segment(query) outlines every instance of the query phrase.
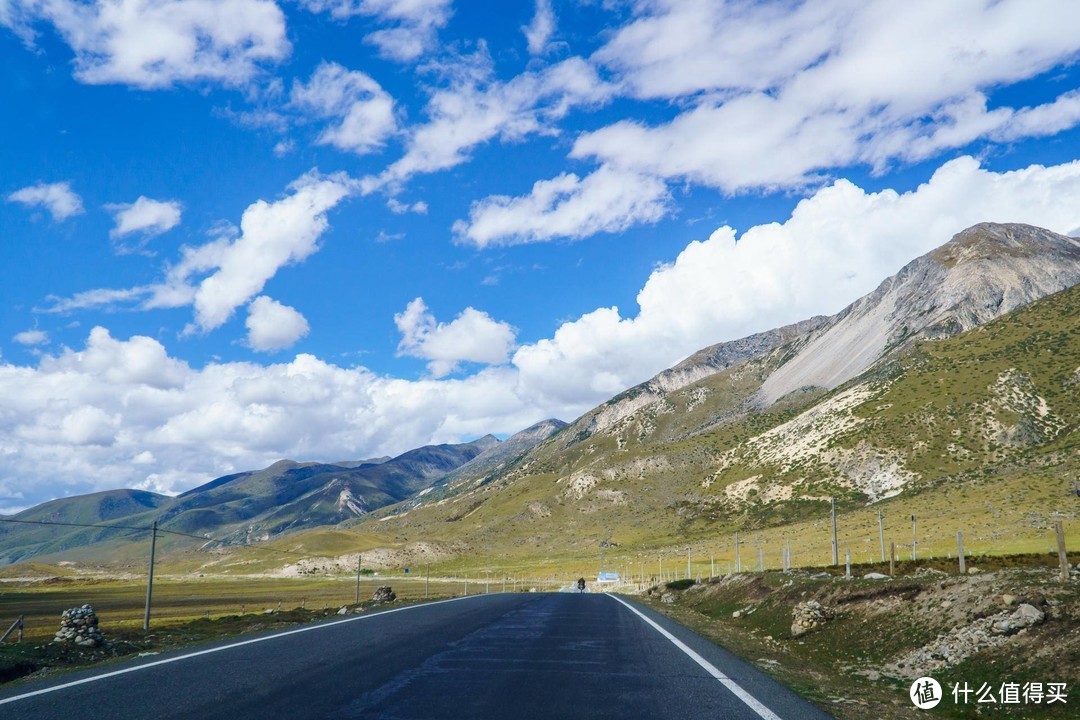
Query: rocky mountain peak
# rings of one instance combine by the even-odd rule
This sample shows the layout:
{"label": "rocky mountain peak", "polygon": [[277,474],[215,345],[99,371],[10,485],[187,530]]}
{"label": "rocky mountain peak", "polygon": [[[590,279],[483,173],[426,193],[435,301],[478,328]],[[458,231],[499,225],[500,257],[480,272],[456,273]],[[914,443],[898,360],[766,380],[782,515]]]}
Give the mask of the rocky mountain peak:
{"label": "rocky mountain peak", "polygon": [[795,357],[769,376],[756,397],[759,403],[768,405],[791,392],[807,387],[834,388],[862,373],[888,353],[898,351],[917,339],[949,337],[987,322],[1021,306],[1080,283],[1080,240],[1024,224],[981,223],[956,234],[949,242],[911,262],[869,294],[850,305],[811,333]]}
{"label": "rocky mountain peak", "polygon": [[1003,257],[1029,258],[1041,255],[1075,252],[1080,246],[1080,241],[1033,226],[1016,223],[995,223],[988,222],[975,225],[956,234],[951,240],[929,254],[930,258],[949,268],[984,260]]}

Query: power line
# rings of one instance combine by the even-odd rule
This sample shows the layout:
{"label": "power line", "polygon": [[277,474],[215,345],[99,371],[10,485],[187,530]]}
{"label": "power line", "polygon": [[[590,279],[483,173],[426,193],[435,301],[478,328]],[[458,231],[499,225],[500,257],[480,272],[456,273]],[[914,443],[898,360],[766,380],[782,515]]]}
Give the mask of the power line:
{"label": "power line", "polygon": [[[120,529],[150,532],[153,528],[147,527],[120,525],[96,524],[26,520],[22,520],[10,518],[0,518],[0,522],[49,526],[59,526],[102,529]],[[197,535],[158,528],[157,532],[203,540],[214,540],[205,535]]]}
{"label": "power line", "polygon": [[[226,545],[224,539],[219,539],[204,535],[196,535],[157,527],[157,533],[164,533],[201,540],[207,543],[221,543],[220,547],[256,549],[261,551],[307,558],[316,557],[322,557],[317,554],[283,550],[256,545],[246,544]],[[150,527],[104,524],[92,524],[52,521],[24,520],[0,517],[0,522],[48,526],[58,526],[103,529],[118,529],[149,532],[154,528]]]}

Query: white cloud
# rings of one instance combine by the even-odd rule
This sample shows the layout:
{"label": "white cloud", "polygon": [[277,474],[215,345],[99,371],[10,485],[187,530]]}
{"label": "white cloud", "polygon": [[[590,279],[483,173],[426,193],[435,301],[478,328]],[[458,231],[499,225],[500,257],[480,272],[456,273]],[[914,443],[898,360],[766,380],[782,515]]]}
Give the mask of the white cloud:
{"label": "white cloud", "polygon": [[127,204],[110,204],[105,208],[114,213],[115,226],[110,231],[110,238],[117,240],[136,233],[142,236],[141,241],[134,246],[118,244],[117,249],[123,253],[135,252],[143,248],[147,240],[167,232],[178,225],[181,221],[182,209],[178,201],[160,201],[141,196],[135,202]]}
{"label": "white cloud", "polygon": [[349,185],[343,177],[307,175],[291,185],[292,194],[271,203],[261,200],[246,208],[240,224],[241,235],[233,242],[213,246],[216,271],[200,283],[193,299],[198,329],[205,331],[213,330],[226,322],[238,306],[245,303],[261,291],[266,282],[283,266],[302,261],[317,250],[317,241],[329,225],[325,214],[349,194]]}
{"label": "white cloud", "polygon": [[451,0],[299,0],[300,4],[311,12],[329,12],[333,17],[343,20],[356,16],[365,16],[391,26],[367,34],[363,40],[377,47],[383,57],[401,62],[411,62],[437,47],[437,31],[446,25],[452,14]]}
{"label": "white cloud", "polygon": [[[281,364],[211,363],[198,370],[173,357],[153,338],[114,339],[104,328],[94,328],[83,349],[64,349],[30,367],[0,361],[0,477],[19,477],[22,506],[71,491],[84,492],[123,484],[176,493],[227,472],[262,467],[282,457],[322,460],[398,453],[426,443],[463,441],[491,432],[511,433],[549,415],[569,419],[703,347],[843,307],[913,258],[944,242],[957,231],[981,221],[1025,222],[1064,232],[1080,226],[1080,162],[996,174],[967,157],[944,164],[927,183],[910,192],[867,192],[841,179],[800,202],[787,221],[753,226],[740,235],[728,226],[686,246],[675,261],[655,270],[638,294],[636,313],[603,307],[564,323],[552,337],[519,346],[508,365],[502,362],[513,347],[514,331],[479,311],[463,312],[451,323],[440,323],[416,300],[399,316],[405,351],[433,362],[432,375],[457,362],[501,363],[460,378],[408,380],[383,377],[362,367],[342,368],[305,354]],[[209,252],[190,263],[212,262]]]}
{"label": "white cloud", "polygon": [[279,158],[284,157],[295,150],[295,142],[290,139],[286,139],[277,142],[272,149],[274,155]]}
{"label": "white cloud", "polygon": [[60,440],[66,443],[77,446],[84,445],[111,445],[114,441],[119,422],[118,416],[108,414],[99,408],[91,406],[83,406],[75,409],[63,417],[60,424]]}
{"label": "white cloud", "polygon": [[125,340],[114,339],[104,328],[94,328],[84,348],[44,357],[36,367],[0,363],[0,477],[19,477],[20,507],[70,492],[85,492],[123,486],[177,493],[228,472],[265,466],[282,457],[323,460],[397,453],[431,442],[457,442],[490,432],[511,433],[540,419],[535,408],[524,408],[513,392],[514,372],[507,367],[490,368],[465,379],[411,381],[382,377],[364,368],[342,368],[304,354],[282,364],[212,363],[198,370],[168,356],[158,341],[138,336]]}
{"label": "white cloud", "polygon": [[1035,108],[990,107],[986,93],[1076,61],[1080,37],[1070,29],[1080,21],[1080,6],[1066,0],[968,0],[908,5],[901,14],[887,0],[852,4],[838,0],[805,4],[736,2],[722,3],[660,1],[640,4],[641,17],[619,31],[592,59],[622,73],[626,85],[640,98],[685,99],[691,106],[671,122],[650,126],[627,119],[580,137],[571,153],[643,174],[702,183],[728,192],[798,186],[819,182],[821,173],[860,162],[883,172],[891,162],[918,161],[981,138],[1005,139],[1052,134],[1080,122],[1074,91]]}
{"label": "white cloud", "polygon": [[398,348],[398,354],[429,360],[428,368],[433,378],[443,377],[457,370],[461,361],[494,364],[506,363],[514,344],[516,332],[508,323],[496,321],[484,312],[468,307],[450,323],[438,323],[421,298],[415,298],[403,312],[395,315],[394,321],[402,335]]}
{"label": "white cloud", "polygon": [[1061,94],[1054,102],[1032,107],[1022,108],[1010,116],[1007,122],[994,133],[994,139],[1009,141],[1030,137],[1049,136],[1070,128],[1080,122],[1080,89]]}
{"label": "white cloud", "polygon": [[738,338],[820,314],[831,314],[868,292],[910,260],[942,244],[958,231],[982,221],[1025,222],[1064,233],[1080,224],[1080,161],[1052,167],[1035,166],[1003,174],[981,169],[977,161],[966,156],[943,165],[926,184],[901,195],[889,189],[870,194],[844,179],[821,189],[798,204],[788,221],[754,226],[739,236],[731,227],[721,227],[706,240],[691,242],[672,263],[655,270],[637,295],[637,315],[624,315],[615,307],[597,309],[561,326],[552,338],[521,347],[512,358],[520,373],[519,393],[538,406],[600,401],[645,379],[707,345]]}
{"label": "white cloud", "polygon": [[33,329],[20,332],[12,337],[15,342],[25,346],[32,346],[48,344],[49,340],[48,333],[41,330]]}
{"label": "white cloud", "polygon": [[520,197],[492,196],[471,204],[469,221],[456,221],[453,229],[459,237],[482,248],[494,244],[513,244],[544,241],[559,237],[580,238],[600,232],[619,232],[635,224],[656,222],[667,213],[669,194],[664,183],[655,178],[615,170],[607,166],[603,166],[583,179],[572,173],[564,173],[551,180],[535,182],[530,194]]}
{"label": "white cloud", "polygon": [[364,179],[368,192],[389,183],[398,184],[419,173],[428,173],[453,167],[467,160],[469,151],[476,146],[497,138],[505,142],[515,142],[537,133],[555,134],[553,123],[563,117],[574,107],[601,104],[611,97],[614,89],[599,78],[594,67],[580,58],[571,58],[538,71],[525,72],[504,83],[494,79],[492,61],[485,48],[481,47],[476,53],[440,68],[449,78],[449,86],[435,91],[426,106],[427,122],[413,129],[406,144],[406,153],[378,177]]}
{"label": "white cloud", "polygon": [[8,14],[0,14],[0,19],[26,40],[33,38],[31,25],[40,20],[50,23],[75,53],[75,77],[88,84],[122,83],[145,89],[169,87],[177,83],[211,82],[234,86],[245,84],[261,71],[263,65],[285,59],[291,50],[286,36],[284,15],[274,0],[97,0],[89,3],[72,0],[10,0]]}
{"label": "white cloud", "polygon": [[50,183],[41,183],[36,185],[25,187],[10,194],[7,198],[9,202],[17,202],[28,207],[44,207],[52,216],[56,222],[61,222],[72,216],[82,214],[84,210],[81,197],[72,190],[68,182]]}
{"label": "white cloud", "polygon": [[335,119],[337,123],[326,128],[319,137],[318,143],[331,145],[341,150],[358,154],[370,153],[382,147],[386,139],[396,131],[397,123],[394,113],[394,101],[375,80],[363,72],[350,71],[338,64],[323,62],[316,70],[307,84],[295,82],[291,94],[291,105],[319,119]]}
{"label": "white cloud", "polygon": [[252,301],[248,308],[249,314],[245,324],[248,330],[248,345],[253,349],[259,351],[275,351],[290,347],[309,333],[309,325],[303,315],[293,308],[282,304],[266,296],[259,296]]}
{"label": "white cloud", "polygon": [[134,305],[143,310],[195,306],[195,321],[184,332],[212,331],[229,320],[237,307],[249,302],[282,267],[301,262],[318,250],[318,240],[329,226],[326,213],[354,191],[355,182],[344,174],[324,175],[311,171],[289,185],[290,194],[274,201],[258,200],[243,212],[239,229],[228,223],[217,229],[217,237],[202,246],[182,246],[180,262],[166,266],[162,281],[130,288],[98,288],[79,293],[69,298],[49,296],[50,305],[43,312],[66,312],[102,307]]}
{"label": "white cloud", "polygon": [[536,0],[535,14],[530,24],[522,29],[526,37],[529,52],[533,55],[540,55],[547,49],[548,43],[555,30],[556,24],[556,19],[550,0]]}
{"label": "white cloud", "polygon": [[51,295],[46,298],[51,304],[47,307],[34,309],[37,311],[51,313],[66,313],[74,311],[119,305],[135,301],[143,298],[152,292],[150,286],[141,286],[133,288],[116,289],[110,288],[99,288],[81,292],[67,298]]}
{"label": "white cloud", "polygon": [[428,204],[424,201],[417,201],[413,203],[408,203],[402,202],[393,197],[387,198],[387,206],[389,210],[395,214],[399,214],[412,213],[424,215],[428,212]]}

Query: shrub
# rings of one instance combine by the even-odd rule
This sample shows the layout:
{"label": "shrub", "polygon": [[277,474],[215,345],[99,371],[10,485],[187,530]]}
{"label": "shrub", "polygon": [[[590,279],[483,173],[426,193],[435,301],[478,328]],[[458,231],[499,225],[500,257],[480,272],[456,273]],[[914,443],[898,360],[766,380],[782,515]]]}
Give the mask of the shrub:
{"label": "shrub", "polygon": [[694,579],[681,579],[665,583],[665,587],[670,590],[683,590],[687,589],[695,584]]}

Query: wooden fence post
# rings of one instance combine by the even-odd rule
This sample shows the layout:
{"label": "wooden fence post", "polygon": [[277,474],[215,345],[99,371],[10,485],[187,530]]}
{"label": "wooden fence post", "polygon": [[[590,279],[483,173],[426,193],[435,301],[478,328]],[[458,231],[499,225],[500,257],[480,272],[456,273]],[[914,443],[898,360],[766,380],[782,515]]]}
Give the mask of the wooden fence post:
{"label": "wooden fence post", "polygon": [[1058,521],[1055,525],[1058,549],[1060,576],[1061,582],[1067,582],[1069,579],[1069,564],[1067,558],[1064,531],[1062,522]]}
{"label": "wooden fence post", "polygon": [[889,571],[890,577],[894,576],[895,572],[895,541],[890,541],[890,548]]}
{"label": "wooden fence post", "polygon": [[959,571],[961,575],[966,574],[966,559],[963,544],[962,531],[957,531],[957,541],[959,565]]}

